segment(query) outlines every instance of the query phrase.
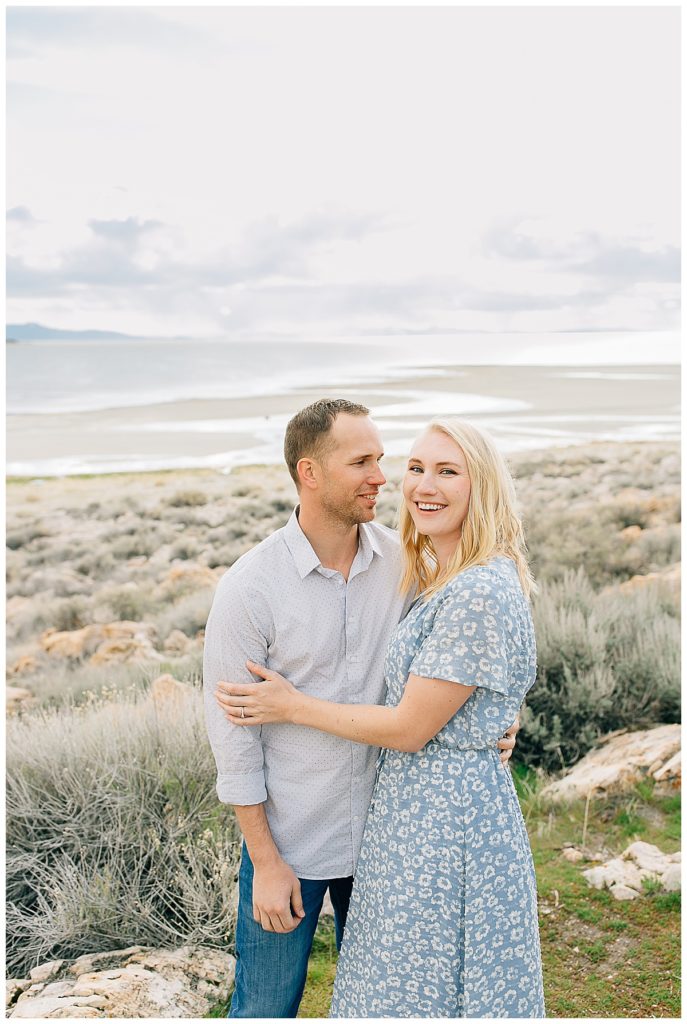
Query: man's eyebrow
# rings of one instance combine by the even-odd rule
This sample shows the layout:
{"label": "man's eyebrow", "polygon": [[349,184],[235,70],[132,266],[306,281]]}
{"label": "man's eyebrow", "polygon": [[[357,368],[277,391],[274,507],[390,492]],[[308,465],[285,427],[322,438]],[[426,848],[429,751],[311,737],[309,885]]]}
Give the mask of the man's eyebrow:
{"label": "man's eyebrow", "polygon": [[358,461],[362,459],[366,459],[372,457],[381,458],[384,456],[384,452],[382,451],[377,453],[371,452],[356,454],[352,455],[350,458],[351,461]]}

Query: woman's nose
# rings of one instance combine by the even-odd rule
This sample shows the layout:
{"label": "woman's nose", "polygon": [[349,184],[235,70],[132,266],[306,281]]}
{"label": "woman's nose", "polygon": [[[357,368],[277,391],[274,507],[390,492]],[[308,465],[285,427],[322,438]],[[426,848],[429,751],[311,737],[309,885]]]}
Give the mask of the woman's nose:
{"label": "woman's nose", "polygon": [[435,483],[431,476],[425,473],[417,487],[417,491],[420,493],[435,493],[437,488]]}

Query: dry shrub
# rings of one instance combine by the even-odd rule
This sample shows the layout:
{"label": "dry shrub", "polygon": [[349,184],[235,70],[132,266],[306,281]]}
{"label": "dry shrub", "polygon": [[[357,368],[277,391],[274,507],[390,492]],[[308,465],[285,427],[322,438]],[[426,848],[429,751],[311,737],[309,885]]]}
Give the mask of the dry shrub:
{"label": "dry shrub", "polygon": [[189,489],[177,492],[169,498],[169,504],[176,508],[186,506],[202,506],[208,503],[208,496],[202,491]]}
{"label": "dry shrub", "polygon": [[231,811],[218,803],[214,789],[215,766],[206,740],[199,695],[191,710],[177,716],[159,715],[149,702],[129,702],[41,713],[9,722],[7,804],[7,952],[10,975],[23,976],[36,964],[57,957],[74,958],[85,953],[141,944],[175,947],[190,942],[225,947],[232,939],[234,920],[234,891],[240,843]]}
{"label": "dry shrub", "polygon": [[663,722],[679,722],[680,690],[680,631],[675,600],[668,591],[649,587],[630,593],[612,592],[596,593],[584,571],[566,572],[562,580],[543,585],[533,605],[538,655],[538,677],[521,716],[522,728],[518,736],[518,756],[527,763],[550,771],[570,766],[591,749],[600,735],[619,728],[640,728]]}
{"label": "dry shrub", "polygon": [[195,637],[199,631],[204,629],[207,621],[214,593],[214,588],[205,588],[186,595],[152,618],[154,624],[160,637],[167,637],[174,629],[178,629],[190,637]]}

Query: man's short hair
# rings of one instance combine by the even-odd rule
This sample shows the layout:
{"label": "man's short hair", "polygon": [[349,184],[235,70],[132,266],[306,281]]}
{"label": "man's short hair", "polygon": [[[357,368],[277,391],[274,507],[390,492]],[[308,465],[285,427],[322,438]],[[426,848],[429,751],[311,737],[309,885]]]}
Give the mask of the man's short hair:
{"label": "man's short hair", "polygon": [[296,466],[301,458],[308,457],[321,461],[332,448],[331,429],[337,416],[343,414],[358,416],[369,415],[370,410],[361,404],[351,402],[344,399],[320,399],[296,413],[287,425],[284,446],[284,457],[291,476],[297,488],[301,488]]}

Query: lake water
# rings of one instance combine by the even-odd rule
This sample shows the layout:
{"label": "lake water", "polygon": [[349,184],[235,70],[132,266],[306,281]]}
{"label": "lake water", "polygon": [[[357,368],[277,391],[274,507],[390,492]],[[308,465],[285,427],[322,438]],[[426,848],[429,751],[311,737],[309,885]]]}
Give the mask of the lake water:
{"label": "lake water", "polygon": [[673,337],[582,335],[573,336],[465,335],[359,339],[334,342],[110,341],[59,341],[7,344],[8,472],[15,475],[42,475],[201,466],[224,468],[247,462],[280,461],[283,430],[294,410],[321,394],[338,394],[367,404],[380,425],[389,454],[404,454],[410,438],[434,415],[466,415],[490,429],[507,450],[607,439],[673,438],[679,435],[679,380]]}

